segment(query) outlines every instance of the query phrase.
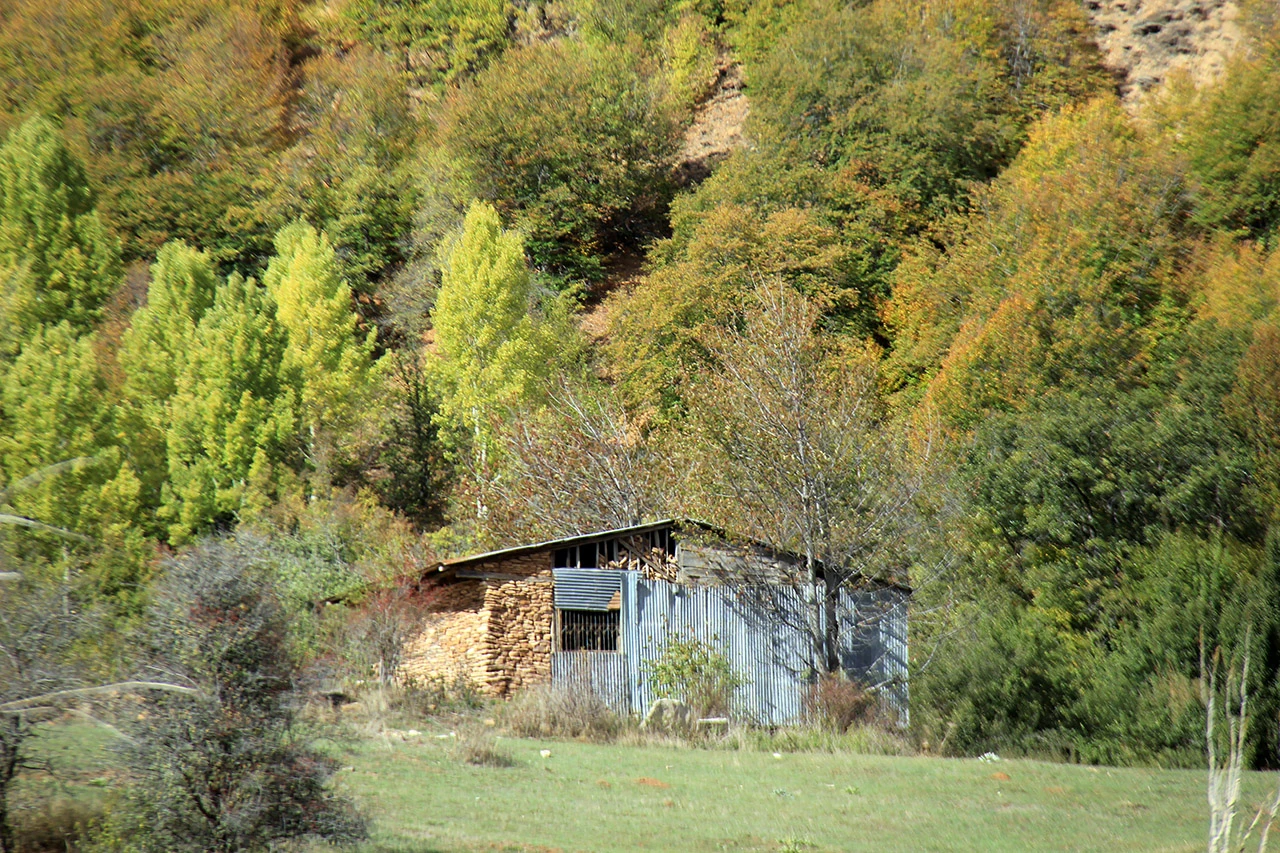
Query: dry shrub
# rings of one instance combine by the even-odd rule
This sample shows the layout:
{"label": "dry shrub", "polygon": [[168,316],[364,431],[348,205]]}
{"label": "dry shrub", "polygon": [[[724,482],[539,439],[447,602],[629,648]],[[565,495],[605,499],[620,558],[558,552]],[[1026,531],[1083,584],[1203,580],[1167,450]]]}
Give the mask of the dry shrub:
{"label": "dry shrub", "polygon": [[104,807],[99,803],[76,799],[58,798],[40,803],[38,807],[20,812],[15,817],[15,833],[16,849],[21,853],[67,853],[83,849],[91,828],[102,820]]}
{"label": "dry shrub", "polygon": [[803,701],[804,717],[812,724],[842,734],[855,724],[870,724],[876,721],[879,709],[877,698],[858,683],[840,674],[829,674],[823,676],[816,682],[808,686]]}
{"label": "dry shrub", "polygon": [[448,680],[441,678],[383,685],[375,682],[358,685],[351,697],[354,701],[339,707],[340,718],[358,731],[371,735],[377,735],[388,729],[421,726],[425,720],[466,716],[484,706],[485,700],[473,683],[465,679]]}
{"label": "dry shrub", "polygon": [[546,685],[540,685],[518,692],[501,710],[500,717],[505,727],[515,735],[523,737],[547,737],[580,738],[595,741],[612,741],[623,728],[622,719],[596,694],[586,691],[573,691]]}
{"label": "dry shrub", "polygon": [[394,682],[401,663],[401,656],[408,641],[420,630],[425,616],[434,605],[434,591],[421,585],[416,578],[400,578],[370,593],[347,616],[345,622],[336,628],[332,641],[337,659],[334,663],[346,674],[358,674],[360,679],[389,685]]}
{"label": "dry shrub", "polygon": [[492,740],[475,740],[468,738],[459,740],[455,747],[454,754],[457,760],[470,765],[483,767],[506,768],[515,766],[517,762],[513,756],[507,751],[498,747]]}
{"label": "dry shrub", "polygon": [[401,710],[427,716],[468,712],[484,707],[485,701],[477,685],[462,675],[449,680],[440,674],[421,679],[407,679],[400,684],[400,688],[395,694]]}

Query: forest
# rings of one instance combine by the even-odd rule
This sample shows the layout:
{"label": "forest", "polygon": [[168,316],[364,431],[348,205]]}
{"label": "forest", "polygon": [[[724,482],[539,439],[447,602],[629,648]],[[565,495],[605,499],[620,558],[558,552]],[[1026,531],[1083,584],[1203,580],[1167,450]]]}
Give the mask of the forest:
{"label": "forest", "polygon": [[[370,617],[438,558],[671,517],[697,518],[867,576],[911,584],[911,738],[940,755],[1027,754],[1088,763],[1203,766],[1205,650],[1250,663],[1249,761],[1264,768],[1280,762],[1280,92],[1280,20],[1273,2],[1241,5],[1242,43],[1216,82],[1176,76],[1140,106],[1121,100],[1080,3],[1056,0],[0,0],[0,572],[0,704],[55,686],[136,677],[140,651],[181,595],[212,585],[240,553],[286,624],[287,657],[348,674],[368,665]],[[741,144],[690,166],[685,137],[726,78],[735,74],[749,106]]]}

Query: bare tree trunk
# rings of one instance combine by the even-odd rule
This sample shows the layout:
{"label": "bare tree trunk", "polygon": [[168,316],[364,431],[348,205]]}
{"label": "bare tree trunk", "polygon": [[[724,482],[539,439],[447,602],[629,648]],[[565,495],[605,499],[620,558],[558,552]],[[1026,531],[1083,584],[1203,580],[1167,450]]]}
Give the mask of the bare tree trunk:
{"label": "bare tree trunk", "polygon": [[2,715],[0,719],[0,775],[0,853],[16,853],[16,841],[9,812],[8,797],[10,789],[19,769],[21,744],[25,735],[21,718],[17,715]]}
{"label": "bare tree trunk", "polygon": [[830,569],[824,570],[825,649],[825,674],[837,673],[840,669],[840,628],[838,603],[839,599],[839,581],[831,577]]}
{"label": "bare tree trunk", "polygon": [[819,580],[814,559],[810,553],[806,556],[808,588],[806,597],[809,602],[807,617],[810,643],[810,666],[814,678],[822,674],[826,657],[822,619],[823,602],[819,598]]}

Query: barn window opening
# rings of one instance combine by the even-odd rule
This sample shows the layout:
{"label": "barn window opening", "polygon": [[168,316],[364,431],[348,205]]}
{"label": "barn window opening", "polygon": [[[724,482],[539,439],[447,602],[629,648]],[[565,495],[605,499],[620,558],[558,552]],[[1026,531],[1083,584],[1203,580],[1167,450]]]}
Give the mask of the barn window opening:
{"label": "barn window opening", "polygon": [[616,610],[559,610],[559,647],[561,651],[604,651],[615,652],[619,650],[620,623],[620,612]]}
{"label": "barn window opening", "polygon": [[557,549],[553,552],[553,568],[601,568],[617,561],[622,554],[618,540],[612,539]]}

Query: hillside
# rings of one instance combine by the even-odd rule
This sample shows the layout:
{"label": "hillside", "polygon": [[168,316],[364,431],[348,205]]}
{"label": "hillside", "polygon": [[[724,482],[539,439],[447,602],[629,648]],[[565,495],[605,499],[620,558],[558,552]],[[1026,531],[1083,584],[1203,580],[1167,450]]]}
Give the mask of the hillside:
{"label": "hillside", "polygon": [[1145,95],[1155,90],[1173,71],[1185,71],[1199,86],[1211,83],[1221,75],[1241,36],[1237,21],[1239,10],[1234,0],[1086,0],[1085,6],[1098,35],[1098,43],[1105,63],[1124,79],[1120,90],[1131,107],[1140,104]]}
{"label": "hillside", "polygon": [[[291,741],[306,691],[379,703],[395,687],[413,707],[472,704],[512,676],[405,684],[403,648],[432,638],[423,621],[459,593],[436,567],[454,557],[685,517],[797,556],[795,623],[809,702],[870,714],[879,684],[859,684],[845,647],[849,588],[890,581],[910,587],[907,748],[960,759],[995,752],[1098,765],[1204,768],[1210,719],[1227,732],[1246,687],[1255,721],[1280,716],[1280,16],[1257,0],[0,0],[0,759],[29,749],[35,726],[23,703],[92,686],[164,676],[136,699],[93,708],[135,744],[110,826],[127,850],[204,853],[193,832],[233,832],[235,821],[199,820],[171,780],[198,779],[181,762],[209,759],[243,792],[280,762],[306,770],[295,815],[314,815],[335,770],[311,745]],[[340,841],[360,835],[355,803],[334,800],[331,824],[244,819],[255,833],[286,825]],[[1280,767],[1280,730],[1256,722],[1234,744],[1255,768]],[[545,661],[565,624],[540,591],[536,656]],[[509,668],[518,656],[463,630],[459,653]],[[199,751],[241,737],[267,769]],[[716,637],[688,667],[733,669]],[[1,759],[0,807],[27,765]]]}

